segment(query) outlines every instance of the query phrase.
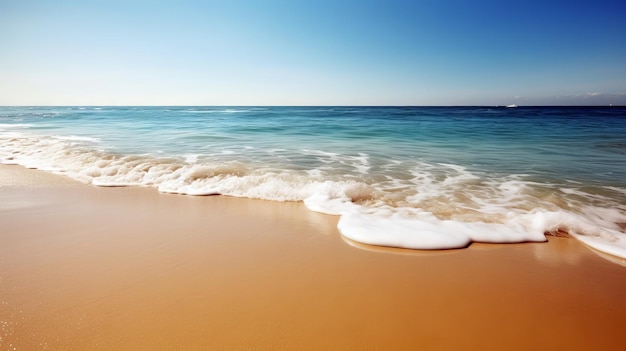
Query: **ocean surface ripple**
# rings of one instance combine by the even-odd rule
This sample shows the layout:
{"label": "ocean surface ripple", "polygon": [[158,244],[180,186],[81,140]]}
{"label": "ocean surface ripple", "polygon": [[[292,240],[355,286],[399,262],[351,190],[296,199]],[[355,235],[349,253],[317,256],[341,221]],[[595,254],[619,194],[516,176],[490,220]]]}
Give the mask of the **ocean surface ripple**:
{"label": "ocean surface ripple", "polygon": [[140,186],[157,188],[161,192],[194,195],[216,194],[280,201],[302,201],[311,210],[340,216],[338,227],[343,236],[367,244],[416,249],[444,249],[465,247],[474,242],[506,243],[544,240],[547,233],[566,232],[598,250],[626,259],[626,108],[597,107],[521,107],[514,109],[491,107],[0,107],[0,163],[21,165],[62,174],[98,186]]}

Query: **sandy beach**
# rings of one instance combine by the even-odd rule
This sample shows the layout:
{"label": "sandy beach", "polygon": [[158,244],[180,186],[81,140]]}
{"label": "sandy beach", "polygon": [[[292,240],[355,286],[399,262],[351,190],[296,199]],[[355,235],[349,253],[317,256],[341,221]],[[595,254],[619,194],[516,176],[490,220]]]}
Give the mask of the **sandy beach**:
{"label": "sandy beach", "polygon": [[419,350],[585,349],[620,350],[626,343],[626,267],[597,254],[572,238],[549,237],[549,242],[501,245],[473,244],[466,250],[416,251],[358,245],[343,239],[336,228],[338,218],[309,211],[300,203],[285,203],[218,196],[197,197],[161,194],[150,188],[104,188],[78,183],[65,177],[5,164],[0,167],[0,350]]}

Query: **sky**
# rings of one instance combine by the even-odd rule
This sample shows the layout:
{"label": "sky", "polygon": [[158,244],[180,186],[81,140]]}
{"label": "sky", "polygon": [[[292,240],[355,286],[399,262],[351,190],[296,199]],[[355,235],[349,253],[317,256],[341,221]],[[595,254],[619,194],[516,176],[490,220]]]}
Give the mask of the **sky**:
{"label": "sky", "polygon": [[0,0],[0,105],[407,105],[626,105],[626,2],[599,0],[590,1],[534,0],[516,1],[474,0],[353,1],[345,0],[172,1]]}

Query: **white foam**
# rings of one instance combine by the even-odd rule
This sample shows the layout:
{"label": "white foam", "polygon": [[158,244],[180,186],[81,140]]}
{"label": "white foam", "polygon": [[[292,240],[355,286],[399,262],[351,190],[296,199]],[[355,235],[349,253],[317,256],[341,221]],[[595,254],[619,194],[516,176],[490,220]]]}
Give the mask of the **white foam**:
{"label": "white foam", "polygon": [[74,141],[78,141],[96,143],[100,142],[99,138],[88,137],[82,136],[53,136],[53,138],[61,140]]}
{"label": "white foam", "polygon": [[0,123],[0,131],[7,129],[24,129],[29,128],[33,126],[32,124],[12,124]]}
{"label": "white foam", "polygon": [[221,111],[211,110],[184,110],[180,112],[189,113],[217,113]]}
{"label": "white foam", "polygon": [[[397,160],[382,167],[388,171],[376,181],[366,175],[348,177],[329,166],[342,165],[349,169],[368,173],[372,166],[368,155],[349,156],[306,149],[307,154],[318,155],[327,168],[296,170],[253,168],[238,162],[217,162],[199,161],[201,155],[189,154],[183,159],[156,158],[148,155],[118,155],[93,149],[95,139],[24,134],[12,130],[0,132],[0,162],[17,164],[63,174],[84,182],[100,186],[139,186],[154,187],[162,192],[192,195],[207,195],[216,194],[281,201],[302,201],[311,210],[340,216],[338,228],[342,235],[352,240],[367,244],[417,249],[447,249],[464,247],[473,242],[506,243],[512,242],[545,241],[544,231],[565,230],[588,245],[607,253],[626,258],[626,235],[618,223],[626,223],[625,206],[602,196],[587,194],[580,186],[554,187],[525,181],[522,176],[510,176],[499,179],[473,173],[458,165],[417,163],[412,168]],[[577,201],[573,197],[591,199],[596,202]]]}
{"label": "white foam", "polygon": [[616,236],[615,240],[607,242],[608,241],[597,237],[591,237],[582,235],[574,234],[574,237],[589,246],[599,251],[621,258],[626,259],[626,236],[622,233],[616,233],[615,232]]}
{"label": "white foam", "polygon": [[240,109],[228,108],[226,109],[222,109],[216,110],[218,109],[212,110],[183,110],[180,112],[191,113],[242,113],[254,111],[260,111],[263,109]]}
{"label": "white foam", "polygon": [[198,154],[187,154],[189,155],[185,155],[185,162],[188,163],[197,163],[200,155]]}
{"label": "white foam", "polygon": [[242,109],[224,109],[222,110],[183,110],[180,112],[189,113],[205,113],[209,114],[216,113],[225,113],[229,114],[234,113],[241,113],[250,112],[254,110]]}
{"label": "white foam", "polygon": [[438,223],[433,223],[423,220],[388,217],[364,214],[356,211],[342,215],[338,224],[339,231],[346,237],[352,240],[367,244],[416,249],[442,249],[461,248],[467,246],[471,241],[470,237],[457,229],[463,228],[456,223],[451,221]]}
{"label": "white foam", "polygon": [[354,210],[356,205],[353,202],[353,195],[357,199],[364,196],[368,196],[369,190],[366,185],[360,184],[353,182],[344,183],[330,182],[325,182],[320,184],[316,184],[315,189],[312,189],[311,194],[304,199],[304,204],[311,210],[317,212],[334,215],[342,215]]}
{"label": "white foam", "polygon": [[386,209],[373,212],[359,209],[342,215],[338,227],[342,234],[352,240],[374,245],[378,245],[417,249],[449,249],[465,247],[472,242],[499,243],[535,242],[546,241],[543,228],[536,221],[514,217],[502,223],[488,223],[479,221],[467,222],[456,220],[442,220],[430,213],[415,209]]}

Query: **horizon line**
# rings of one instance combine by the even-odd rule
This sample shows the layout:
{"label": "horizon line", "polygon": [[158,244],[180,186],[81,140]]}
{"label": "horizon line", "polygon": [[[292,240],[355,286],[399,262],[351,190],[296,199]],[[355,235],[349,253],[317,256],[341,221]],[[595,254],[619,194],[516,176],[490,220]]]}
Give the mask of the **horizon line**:
{"label": "horizon line", "polygon": [[[366,107],[370,108],[379,107],[497,107],[506,108],[512,105],[426,105],[250,105],[246,104],[238,105],[198,105],[194,104],[190,105],[143,105],[139,104],[123,105],[76,105],[72,104],[64,105],[4,105],[0,104],[0,107]],[[514,108],[535,107],[626,107],[626,105],[618,105],[608,104],[597,105],[562,105],[557,104],[553,105],[515,105]]]}

